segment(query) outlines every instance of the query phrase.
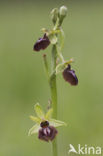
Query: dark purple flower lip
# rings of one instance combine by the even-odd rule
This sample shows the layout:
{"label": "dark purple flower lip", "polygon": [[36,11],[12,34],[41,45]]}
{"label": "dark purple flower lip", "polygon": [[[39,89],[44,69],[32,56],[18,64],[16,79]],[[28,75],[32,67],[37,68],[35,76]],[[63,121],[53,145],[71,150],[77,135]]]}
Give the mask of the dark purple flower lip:
{"label": "dark purple flower lip", "polygon": [[78,79],[76,75],[74,70],[71,70],[71,66],[69,64],[68,66],[63,72],[63,76],[65,80],[66,81],[70,83],[72,85],[77,85],[78,83]]}
{"label": "dark purple flower lip", "polygon": [[48,142],[54,140],[58,132],[57,131],[55,127],[51,126],[46,126],[48,127],[42,128],[40,129],[38,134],[38,138],[41,140]]}
{"label": "dark purple flower lip", "polygon": [[49,39],[45,33],[43,37],[44,38],[39,38],[38,40],[34,45],[33,49],[34,51],[38,51],[46,49],[49,45],[50,43]]}
{"label": "dark purple flower lip", "polygon": [[41,129],[39,130],[38,137],[40,140],[46,141],[49,142],[47,141],[52,141],[56,136],[58,132],[57,131],[55,127],[51,126],[50,126],[48,121],[44,121],[40,123]]}

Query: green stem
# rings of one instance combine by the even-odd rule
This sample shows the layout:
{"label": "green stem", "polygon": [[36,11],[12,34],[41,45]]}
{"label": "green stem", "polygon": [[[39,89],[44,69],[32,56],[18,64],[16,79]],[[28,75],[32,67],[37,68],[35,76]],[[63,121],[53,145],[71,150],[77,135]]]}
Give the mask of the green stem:
{"label": "green stem", "polygon": [[51,61],[52,65],[52,75],[50,77],[50,84],[51,96],[53,111],[53,117],[56,118],[57,118],[57,94],[56,79],[56,75],[55,71],[56,65],[57,54],[57,50],[56,45],[53,45],[52,52],[52,61],[51,59],[52,63]]}
{"label": "green stem", "polygon": [[[53,45],[52,52],[52,63],[51,61],[52,65],[52,74],[50,78],[50,83],[51,97],[52,102],[53,114],[53,118],[57,119],[57,94],[56,79],[56,75],[54,71],[55,71],[56,65],[57,54],[57,50],[56,45]],[[53,156],[57,156],[58,155],[57,152],[57,142],[56,137],[55,139],[52,143]]]}

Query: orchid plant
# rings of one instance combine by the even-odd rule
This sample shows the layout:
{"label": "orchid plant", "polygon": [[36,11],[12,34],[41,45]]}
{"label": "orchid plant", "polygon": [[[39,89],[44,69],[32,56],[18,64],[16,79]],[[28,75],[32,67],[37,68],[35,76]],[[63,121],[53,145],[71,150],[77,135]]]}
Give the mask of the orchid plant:
{"label": "orchid plant", "polygon": [[64,32],[62,28],[62,24],[67,14],[67,8],[64,6],[63,6],[58,9],[59,8],[54,8],[51,12],[51,17],[53,24],[54,25],[52,29],[49,30],[45,28],[42,28],[43,33],[44,33],[43,37],[38,39],[34,45],[33,50],[37,52],[38,52],[41,50],[45,50],[50,44],[52,45],[51,58],[51,71],[49,70],[47,56],[46,54],[43,54],[43,57],[45,69],[47,75],[51,93],[51,105],[47,112],[45,114],[40,104],[38,102],[34,107],[34,109],[37,116],[30,116],[30,119],[34,121],[36,123],[35,124],[29,131],[29,135],[31,135],[37,133],[38,133],[38,137],[39,139],[47,142],[52,141],[53,148],[53,156],[58,156],[57,143],[57,139],[56,137],[58,133],[57,128],[57,127],[62,126],[66,126],[66,123],[62,121],[57,120],[57,91],[56,78],[57,74],[62,73],[64,80],[70,84],[70,85],[75,86],[78,84],[78,79],[73,69],[71,69],[71,64],[73,61],[73,59],[67,60],[65,60],[62,54],[62,52],[64,45]]}

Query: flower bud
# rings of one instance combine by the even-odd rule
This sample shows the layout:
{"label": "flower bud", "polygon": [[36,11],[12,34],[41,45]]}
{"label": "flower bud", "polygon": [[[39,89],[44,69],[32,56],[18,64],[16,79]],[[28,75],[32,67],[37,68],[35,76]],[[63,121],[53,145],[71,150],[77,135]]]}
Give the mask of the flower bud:
{"label": "flower bud", "polygon": [[60,6],[59,15],[59,25],[60,27],[64,19],[67,14],[67,7],[63,6],[61,8]]}
{"label": "flower bud", "polygon": [[51,18],[54,24],[56,23],[58,16],[58,8],[54,8],[51,12]]}
{"label": "flower bud", "polygon": [[67,14],[67,7],[63,6],[61,7],[60,8],[59,12],[60,16],[61,16],[65,17]]}

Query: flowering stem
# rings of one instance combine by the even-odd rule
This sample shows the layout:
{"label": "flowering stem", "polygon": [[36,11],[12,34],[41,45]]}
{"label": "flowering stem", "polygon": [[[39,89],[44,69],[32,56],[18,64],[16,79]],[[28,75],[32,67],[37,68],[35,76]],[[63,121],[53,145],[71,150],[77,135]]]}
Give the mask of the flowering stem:
{"label": "flowering stem", "polygon": [[57,95],[56,80],[56,73],[54,72],[56,67],[57,52],[57,50],[56,45],[53,45],[52,50],[52,61],[51,59],[52,67],[52,75],[50,77],[50,82],[51,96],[52,101],[53,113],[53,117],[56,118],[57,118]]}
{"label": "flowering stem", "polygon": [[[56,45],[53,45],[52,50],[52,61],[51,59],[52,67],[52,75],[50,77],[50,84],[51,96],[52,104],[53,112],[53,116],[56,120],[57,118],[57,94],[56,79],[56,75],[54,71],[55,71],[56,65],[57,54],[57,50]],[[56,137],[55,139],[52,143],[53,156],[57,156],[57,142]]]}

